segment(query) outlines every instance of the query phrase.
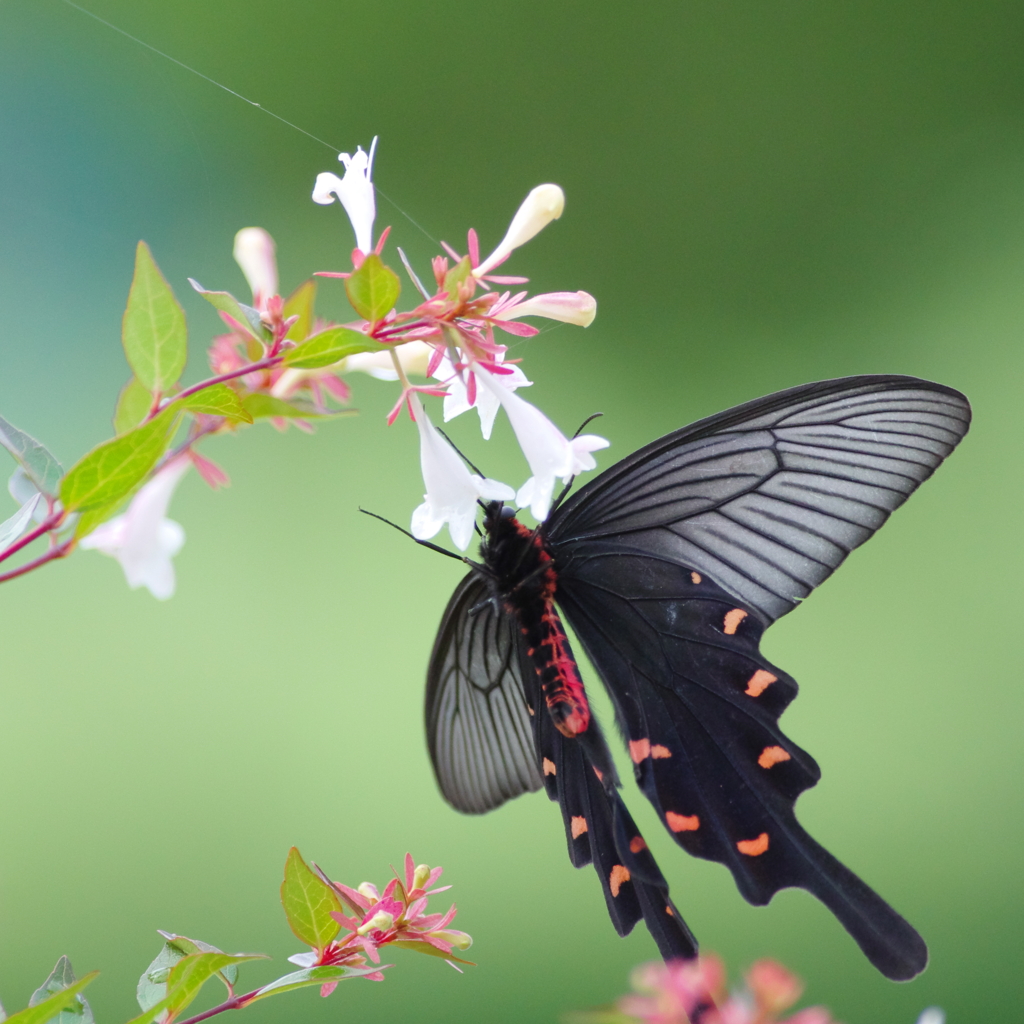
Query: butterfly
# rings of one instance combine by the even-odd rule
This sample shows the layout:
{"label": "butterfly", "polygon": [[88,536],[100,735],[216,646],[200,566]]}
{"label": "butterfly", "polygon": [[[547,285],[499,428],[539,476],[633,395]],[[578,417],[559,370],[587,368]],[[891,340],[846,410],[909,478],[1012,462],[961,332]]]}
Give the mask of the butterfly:
{"label": "butterfly", "polygon": [[781,732],[778,718],[797,694],[797,682],[758,651],[762,633],[828,577],[946,458],[968,430],[971,408],[962,393],[907,376],[857,376],[799,386],[746,403],[666,435],[617,463],[560,503],[537,529],[528,528],[500,501],[484,505],[482,552],[450,599],[429,661],[426,701],[428,747],[439,787],[448,804],[467,814],[484,813],[523,793],[544,788],[561,809],[570,859],[575,867],[594,864],[615,929],[625,936],[642,918],[665,958],[696,956],[697,943],[669,896],[668,885],[622,799],[614,761],[591,706],[559,614],[564,615],[608,691],[640,787],[674,840],[690,854],[727,865],[744,899],[762,906],[782,887],[804,887],[832,911],[877,969],[892,980],[910,979],[927,966],[927,945],[908,922],[802,829],[795,816],[795,799],[821,777],[816,761]]}

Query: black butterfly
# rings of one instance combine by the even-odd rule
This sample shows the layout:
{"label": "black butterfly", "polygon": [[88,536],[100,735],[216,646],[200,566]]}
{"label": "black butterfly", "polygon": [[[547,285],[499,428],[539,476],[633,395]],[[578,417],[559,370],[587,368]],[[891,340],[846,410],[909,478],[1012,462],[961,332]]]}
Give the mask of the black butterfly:
{"label": "black butterfly", "polygon": [[794,803],[821,775],[813,758],[782,735],[777,719],[797,693],[797,683],[758,652],[763,630],[810,593],[932,473],[967,432],[971,410],[963,394],[910,376],[860,376],[803,385],[739,406],[662,437],[607,470],[558,506],[535,532],[498,501],[485,506],[482,560],[459,584],[445,612],[429,665],[426,710],[429,749],[442,794],[459,811],[480,814],[541,785],[561,807],[572,864],[595,864],[615,929],[624,936],[642,916],[665,958],[696,956],[697,943],[669,898],[667,884],[620,798],[613,760],[589,705],[554,602],[560,606],[610,693],[638,783],[679,845],[690,853],[728,865],[744,898],[760,906],[783,887],[802,886],[828,905],[877,969],[892,979],[909,979],[925,968],[928,954],[923,940],[901,916],[800,828]]}

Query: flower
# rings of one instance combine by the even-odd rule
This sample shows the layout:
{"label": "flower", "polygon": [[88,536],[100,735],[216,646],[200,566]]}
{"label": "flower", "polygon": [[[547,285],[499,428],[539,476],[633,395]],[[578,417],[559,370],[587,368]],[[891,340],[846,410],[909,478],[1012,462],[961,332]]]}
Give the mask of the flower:
{"label": "flower", "polygon": [[146,586],[156,599],[165,600],[172,596],[175,589],[175,574],[171,559],[181,550],[185,540],[184,530],[178,523],[166,518],[167,509],[175,488],[190,465],[187,456],[168,461],[134,497],[125,513],[102,524],[81,540],[80,544],[83,549],[96,549],[119,560],[131,589]]}
{"label": "flower", "polygon": [[807,1008],[780,1022],[777,1016],[796,1002],[803,990],[802,982],[779,963],[766,959],[755,962],[745,976],[746,989],[726,996],[726,977],[723,963],[717,956],[711,955],[694,960],[677,960],[644,964],[634,970],[630,979],[636,993],[619,998],[616,1008],[628,1017],[650,1024],[690,1024],[691,1017],[700,1006],[709,1009],[718,1006],[718,1016],[701,1018],[727,1024],[835,1024],[828,1010],[819,1006]]}
{"label": "flower", "polygon": [[275,253],[275,243],[269,233],[258,227],[247,227],[238,231],[235,237],[233,255],[244,274],[253,294],[253,304],[261,313],[266,312],[268,300],[278,294],[278,274]]}
{"label": "flower", "polygon": [[317,177],[312,195],[314,201],[323,205],[331,204],[335,195],[345,209],[354,230],[358,249],[366,255],[373,249],[372,230],[376,212],[374,191],[371,176],[377,138],[374,138],[368,155],[359,146],[355,155],[340,153],[338,159],[346,165],[344,179],[329,172],[320,173]]}
{"label": "flower", "polygon": [[470,473],[459,456],[437,431],[428,418],[417,395],[409,394],[409,400],[419,430],[421,445],[421,468],[427,491],[423,502],[413,513],[410,530],[417,540],[431,539],[447,522],[452,542],[461,550],[466,550],[473,535],[478,499],[511,500],[515,492],[505,484]]}
{"label": "flower", "polygon": [[389,381],[398,380],[398,374],[394,368],[391,352],[395,351],[405,373],[426,377],[426,369],[433,350],[430,346],[421,341],[412,341],[383,351],[358,353],[346,358],[339,368],[341,372],[362,371],[377,379]]}
{"label": "flower", "polygon": [[491,373],[477,373],[477,379],[495,395],[507,414],[521,448],[533,474],[516,494],[517,504],[529,507],[534,517],[540,522],[546,518],[550,509],[555,480],[559,478],[566,483],[581,471],[594,469],[597,463],[590,452],[608,447],[610,442],[596,435],[580,435],[570,440],[538,409],[501,385]]}
{"label": "flower", "polygon": [[585,327],[592,323],[596,315],[597,301],[586,291],[545,293],[511,302],[496,311],[492,308],[491,317],[497,321],[508,321],[524,316],[540,316]]}
{"label": "flower", "polygon": [[[446,423],[475,406],[480,418],[482,435],[486,441],[490,438],[500,402],[498,398],[491,390],[477,386],[474,372],[471,368],[466,368],[461,375],[457,375],[447,354],[440,362],[433,376],[437,379],[449,382],[448,390],[444,400],[444,419]],[[497,375],[497,379],[503,387],[509,390],[532,385],[520,368],[513,365],[504,368],[509,372]],[[495,364],[502,364],[505,352],[498,352],[493,357]],[[468,384],[475,393],[470,399]]]}
{"label": "flower", "polygon": [[553,184],[542,184],[531,191],[521,205],[512,220],[504,238],[490,256],[472,270],[473,275],[479,279],[506,259],[512,251],[531,239],[553,220],[560,218],[564,209],[565,197],[561,188]]}

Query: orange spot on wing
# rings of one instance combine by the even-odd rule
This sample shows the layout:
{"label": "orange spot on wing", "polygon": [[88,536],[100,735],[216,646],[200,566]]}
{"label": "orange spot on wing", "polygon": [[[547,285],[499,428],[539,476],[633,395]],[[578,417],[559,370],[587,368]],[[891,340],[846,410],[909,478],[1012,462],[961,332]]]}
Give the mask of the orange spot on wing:
{"label": "orange spot on wing", "polygon": [[630,849],[635,855],[648,847],[642,836],[635,836],[630,842]]}
{"label": "orange spot on wing", "polygon": [[609,880],[610,887],[613,897],[618,897],[622,885],[630,880],[630,873],[623,865],[614,865],[610,873]]}
{"label": "orange spot on wing", "polygon": [[672,907],[670,905],[666,905],[665,910],[666,914],[670,916],[674,916],[674,912]]}
{"label": "orange spot on wing", "polygon": [[758,669],[750,679],[745,692],[748,695],[755,697],[760,696],[768,686],[777,681],[777,677],[771,673],[762,669]]}
{"label": "orange spot on wing", "polygon": [[573,816],[571,819],[571,834],[573,839],[577,838],[588,831],[588,824],[584,816]]}
{"label": "orange spot on wing", "polygon": [[544,774],[553,776],[557,774],[557,770],[555,764],[550,759],[545,757],[542,762]]}
{"label": "orange spot on wing", "polygon": [[724,633],[728,635],[735,634],[739,625],[748,614],[745,610],[736,608],[727,612],[724,618]]}
{"label": "orange spot on wing", "polygon": [[598,780],[603,782],[603,774],[598,768],[594,767],[593,770]]}
{"label": "orange spot on wing", "polygon": [[690,573],[693,584],[699,584],[703,581],[701,576],[698,572],[694,571]]}
{"label": "orange spot on wing", "polygon": [[651,754],[651,745],[649,739],[642,739],[629,742],[629,750],[631,758],[635,764],[638,764]]}
{"label": "orange spot on wing", "polygon": [[533,717],[535,714],[533,707],[531,705],[527,704],[527,709],[530,716]]}
{"label": "orange spot on wing", "polygon": [[696,831],[700,825],[700,821],[699,816],[695,815],[688,816],[676,813],[668,810],[665,815],[667,824],[672,831],[677,833],[684,831]]}
{"label": "orange spot on wing", "polygon": [[769,746],[764,749],[758,758],[758,762],[759,766],[765,769],[769,769],[774,765],[791,759],[791,755],[785,750],[779,746]]}
{"label": "orange spot on wing", "polygon": [[654,745],[651,749],[651,754],[654,759],[664,759],[671,758],[672,755],[670,750],[666,747],[662,745]]}
{"label": "orange spot on wing", "polygon": [[753,857],[761,855],[769,849],[769,837],[767,833],[761,833],[757,838],[750,840],[743,840],[736,843],[737,849],[745,855]]}

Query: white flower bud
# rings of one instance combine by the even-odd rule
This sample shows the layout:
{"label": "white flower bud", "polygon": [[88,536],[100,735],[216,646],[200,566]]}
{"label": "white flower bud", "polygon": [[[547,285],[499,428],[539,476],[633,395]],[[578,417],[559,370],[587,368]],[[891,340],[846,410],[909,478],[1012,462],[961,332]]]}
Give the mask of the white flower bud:
{"label": "white flower bud", "polygon": [[513,218],[504,238],[497,248],[472,272],[477,278],[481,277],[500,262],[516,248],[526,243],[544,228],[551,221],[560,217],[564,209],[565,200],[564,193],[559,186],[552,184],[543,184],[533,189],[523,202]]}
{"label": "white flower bud", "polygon": [[246,227],[237,232],[234,243],[233,255],[244,274],[253,294],[253,303],[258,308],[265,304],[266,300],[278,293],[278,274],[276,262],[274,240],[264,229],[257,227]]}

